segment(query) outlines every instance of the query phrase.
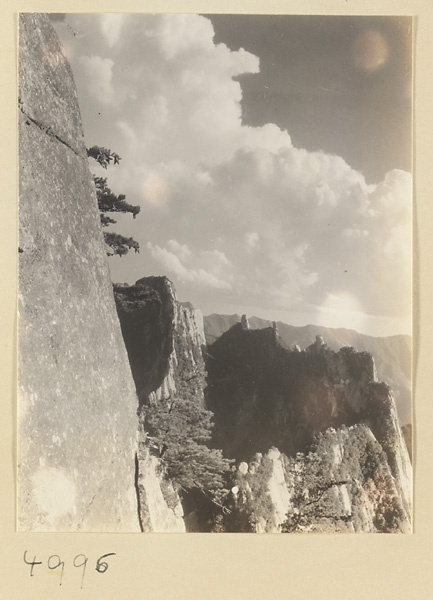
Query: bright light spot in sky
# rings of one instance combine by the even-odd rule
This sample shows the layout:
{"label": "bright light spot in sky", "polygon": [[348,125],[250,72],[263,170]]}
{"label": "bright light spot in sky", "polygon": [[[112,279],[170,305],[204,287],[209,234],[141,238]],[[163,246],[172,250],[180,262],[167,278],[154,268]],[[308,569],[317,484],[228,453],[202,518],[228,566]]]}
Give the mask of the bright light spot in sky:
{"label": "bright light spot in sky", "polygon": [[388,60],[390,51],[388,43],[380,31],[371,29],[365,29],[358,34],[354,41],[352,48],[352,57],[355,65],[360,69],[366,72],[372,72],[376,71],[385,65]]}
{"label": "bright light spot in sky", "polygon": [[366,319],[366,315],[363,311],[362,305],[355,296],[344,291],[328,294],[323,304],[319,307],[317,324],[329,327],[343,327],[363,332]]}
{"label": "bright light spot in sky", "polygon": [[159,173],[151,172],[144,180],[141,186],[142,196],[146,203],[155,206],[159,206],[165,204],[169,197],[170,187],[167,181]]}
{"label": "bright light spot in sky", "polygon": [[330,309],[356,311],[362,311],[362,307],[360,302],[354,295],[349,293],[345,291],[341,291],[337,292],[328,294],[323,305],[323,308]]}

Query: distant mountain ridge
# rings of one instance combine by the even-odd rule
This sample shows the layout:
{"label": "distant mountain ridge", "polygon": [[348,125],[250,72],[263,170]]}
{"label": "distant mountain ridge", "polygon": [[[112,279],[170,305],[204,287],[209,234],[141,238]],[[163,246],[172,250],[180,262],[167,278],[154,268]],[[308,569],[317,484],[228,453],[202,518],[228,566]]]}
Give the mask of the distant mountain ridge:
{"label": "distant mountain ridge", "polygon": [[[277,325],[278,333],[284,345],[292,349],[296,344],[303,350],[315,340],[316,335],[322,336],[327,345],[335,351],[345,346],[351,346],[360,352],[369,352],[374,358],[379,380],[383,381],[390,386],[394,394],[399,418],[402,424],[407,424],[412,422],[411,407],[411,337],[407,335],[398,335],[386,337],[374,337],[359,333],[353,330],[341,328],[336,329],[315,325],[308,325],[300,327],[289,325],[279,321]],[[207,345],[211,344],[242,318],[238,314],[228,315],[212,314],[204,317],[204,329]],[[251,329],[263,329],[272,326],[272,322],[254,316],[248,319]]]}

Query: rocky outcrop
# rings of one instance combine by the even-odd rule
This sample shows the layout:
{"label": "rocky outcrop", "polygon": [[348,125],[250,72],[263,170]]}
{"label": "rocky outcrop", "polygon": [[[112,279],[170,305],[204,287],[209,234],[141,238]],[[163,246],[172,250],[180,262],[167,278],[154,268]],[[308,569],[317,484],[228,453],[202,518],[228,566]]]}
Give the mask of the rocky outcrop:
{"label": "rocky outcrop", "polygon": [[150,453],[146,437],[142,431],[137,458],[137,486],[139,503],[141,527],[144,532],[185,532],[185,527],[183,519],[184,512],[178,495],[169,479],[165,477],[159,459]]}
{"label": "rocky outcrop", "polygon": [[372,357],[367,353],[358,353],[349,347],[336,352],[328,348],[321,337],[303,351],[290,351],[279,343],[274,328],[247,331],[238,323],[208,348],[208,375],[207,402],[215,417],[214,445],[223,449],[226,455],[240,461],[233,492],[234,512],[228,529],[248,531],[252,524],[255,531],[278,531],[288,514],[287,530],[390,531],[409,531],[411,527],[412,503],[412,468],[398,421],[393,394],[386,384],[378,382]]}
{"label": "rocky outcrop", "polygon": [[392,473],[383,450],[369,428],[363,424],[325,432],[309,454],[289,458],[273,447],[265,454],[257,453],[249,463],[241,463],[235,476],[235,485],[232,490],[234,510],[228,528],[235,531],[274,532],[411,532],[411,515],[399,489],[398,480]]}
{"label": "rocky outcrop", "polygon": [[[18,330],[19,336],[18,371],[18,530],[25,531],[140,531],[137,499],[135,461],[137,446],[138,421],[136,413],[138,402],[115,307],[93,181],[89,170],[76,91],[71,70],[46,15],[21,14],[19,60],[20,199]],[[139,477],[156,490],[159,486],[153,463]],[[155,520],[150,514],[151,529]]]}
{"label": "rocky outcrop", "polygon": [[[373,356],[379,379],[392,387],[400,422],[406,424],[412,422],[411,397],[411,338],[407,335],[398,335],[386,337],[377,337],[361,334],[353,330],[341,328],[337,329],[314,325],[298,327],[279,322],[277,324],[280,340],[287,348],[294,349],[298,347],[303,350],[314,340],[316,335],[321,335],[332,350],[337,351],[343,347],[353,347],[360,352],[367,352]],[[222,315],[215,314],[204,317],[204,328],[208,346],[213,343],[234,324],[240,320],[239,315]],[[250,329],[261,329],[273,326],[272,322],[255,317],[249,317]]]}
{"label": "rocky outcrop", "polygon": [[165,277],[143,277],[132,286],[115,284],[114,289],[117,309],[136,387],[141,406],[167,400],[178,391],[178,387],[186,384],[204,404],[205,369],[202,351],[202,347],[205,343],[201,313],[193,308],[191,304],[178,302],[172,281]]}
{"label": "rocky outcrop", "polygon": [[[201,313],[193,309],[191,304],[178,302],[173,284],[166,277],[148,277],[138,280],[133,286],[116,285],[114,289],[118,313],[140,403],[141,439],[146,440],[148,431],[152,431],[151,421],[158,407],[166,408],[170,419],[171,408],[178,402],[192,402],[204,407],[205,368],[202,353],[202,347],[205,343]],[[170,487],[171,504],[176,518],[167,527],[172,531],[185,530],[178,496]],[[147,467],[143,466],[150,458],[147,450],[139,456],[139,472],[145,471]],[[140,490],[141,505],[146,506],[149,496],[141,485]],[[188,512],[196,512],[195,502],[186,502]],[[162,456],[166,448],[154,447],[154,454]],[[167,487],[171,485],[161,471],[161,479]],[[186,523],[193,518],[185,514]],[[156,460],[154,455],[150,460]]]}

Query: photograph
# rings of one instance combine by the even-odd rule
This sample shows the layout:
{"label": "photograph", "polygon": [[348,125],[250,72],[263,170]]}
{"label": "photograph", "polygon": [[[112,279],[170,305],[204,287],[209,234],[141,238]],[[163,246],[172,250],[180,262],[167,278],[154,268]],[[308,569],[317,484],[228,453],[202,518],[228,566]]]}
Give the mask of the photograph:
{"label": "photograph", "polygon": [[412,400],[413,272],[413,16],[402,15],[139,13],[76,13],[20,12],[18,20],[18,249],[16,525],[17,532],[102,533],[273,533],[278,534],[413,533],[413,404]]}

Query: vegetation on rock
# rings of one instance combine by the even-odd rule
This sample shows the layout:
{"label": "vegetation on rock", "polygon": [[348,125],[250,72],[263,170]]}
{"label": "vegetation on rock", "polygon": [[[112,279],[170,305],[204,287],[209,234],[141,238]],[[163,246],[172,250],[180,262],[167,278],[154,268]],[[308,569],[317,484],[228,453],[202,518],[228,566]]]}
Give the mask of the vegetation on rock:
{"label": "vegetation on rock", "polygon": [[195,326],[191,306],[182,305],[176,301],[170,281],[162,277],[148,277],[137,281],[135,285],[117,284],[113,287],[119,317],[139,400],[139,412],[140,422],[154,454],[160,459],[164,472],[184,499],[207,498],[214,508],[216,503],[222,508],[223,499],[228,494],[227,483],[231,462],[223,457],[222,450],[208,447],[213,427],[213,413],[204,406],[204,393],[206,373],[200,344],[194,337],[191,328]]}
{"label": "vegetation on rock", "polygon": [[364,425],[348,429],[344,428],[336,432],[332,430],[319,434],[316,442],[307,455],[300,453],[294,458],[286,458],[286,469],[292,484],[294,492],[291,497],[291,506],[281,527],[282,533],[301,532],[346,531],[350,525],[350,531],[365,531],[366,510],[371,516],[371,530],[383,533],[397,532],[401,531],[406,518],[393,478],[387,466],[387,458],[381,446]]}
{"label": "vegetation on rock", "polygon": [[294,494],[291,498],[291,508],[281,526],[282,533],[286,533],[321,530],[341,530],[343,524],[352,521],[352,514],[345,514],[341,502],[336,501],[335,495],[339,487],[347,484],[349,480],[325,476],[319,456],[315,453],[310,453],[306,456],[299,454],[296,461],[296,469],[293,473],[295,485]]}
{"label": "vegetation on rock", "polygon": [[[108,186],[106,178],[94,176],[94,180],[101,223],[104,228],[117,222],[106,213],[131,213],[134,219],[140,211],[140,206],[135,206],[127,203],[123,194],[119,195],[114,194]],[[117,233],[104,231],[104,239],[108,249],[107,256],[122,256],[126,254],[133,248],[138,253],[140,248],[138,242],[131,237],[129,238]],[[121,159],[119,155],[106,148],[97,146],[94,146],[87,150],[88,157],[94,158],[105,170],[112,162],[114,165],[119,164]]]}
{"label": "vegetation on rock", "polygon": [[229,520],[229,530],[239,531],[239,526],[243,532],[255,532],[260,529],[264,531],[272,531],[276,525],[275,518],[275,508],[269,490],[269,483],[273,470],[273,462],[268,456],[259,454],[258,452],[250,464],[247,473],[243,474],[240,470],[237,470],[234,480],[234,484],[238,488],[236,504],[236,511],[233,519]]}
{"label": "vegetation on rock", "polygon": [[176,355],[176,361],[174,377],[176,382],[176,390],[168,400],[149,403],[143,407],[142,414],[143,425],[150,441],[165,468],[167,475],[181,493],[187,493],[195,489],[199,490],[214,502],[222,506],[223,500],[227,494],[226,483],[227,476],[232,461],[224,458],[221,450],[208,448],[207,443],[211,437],[213,425],[212,418],[214,414],[203,406],[203,391],[205,375],[203,363],[201,357],[193,370],[189,353],[182,330],[183,324],[179,323],[179,328],[174,337],[174,347]]}

